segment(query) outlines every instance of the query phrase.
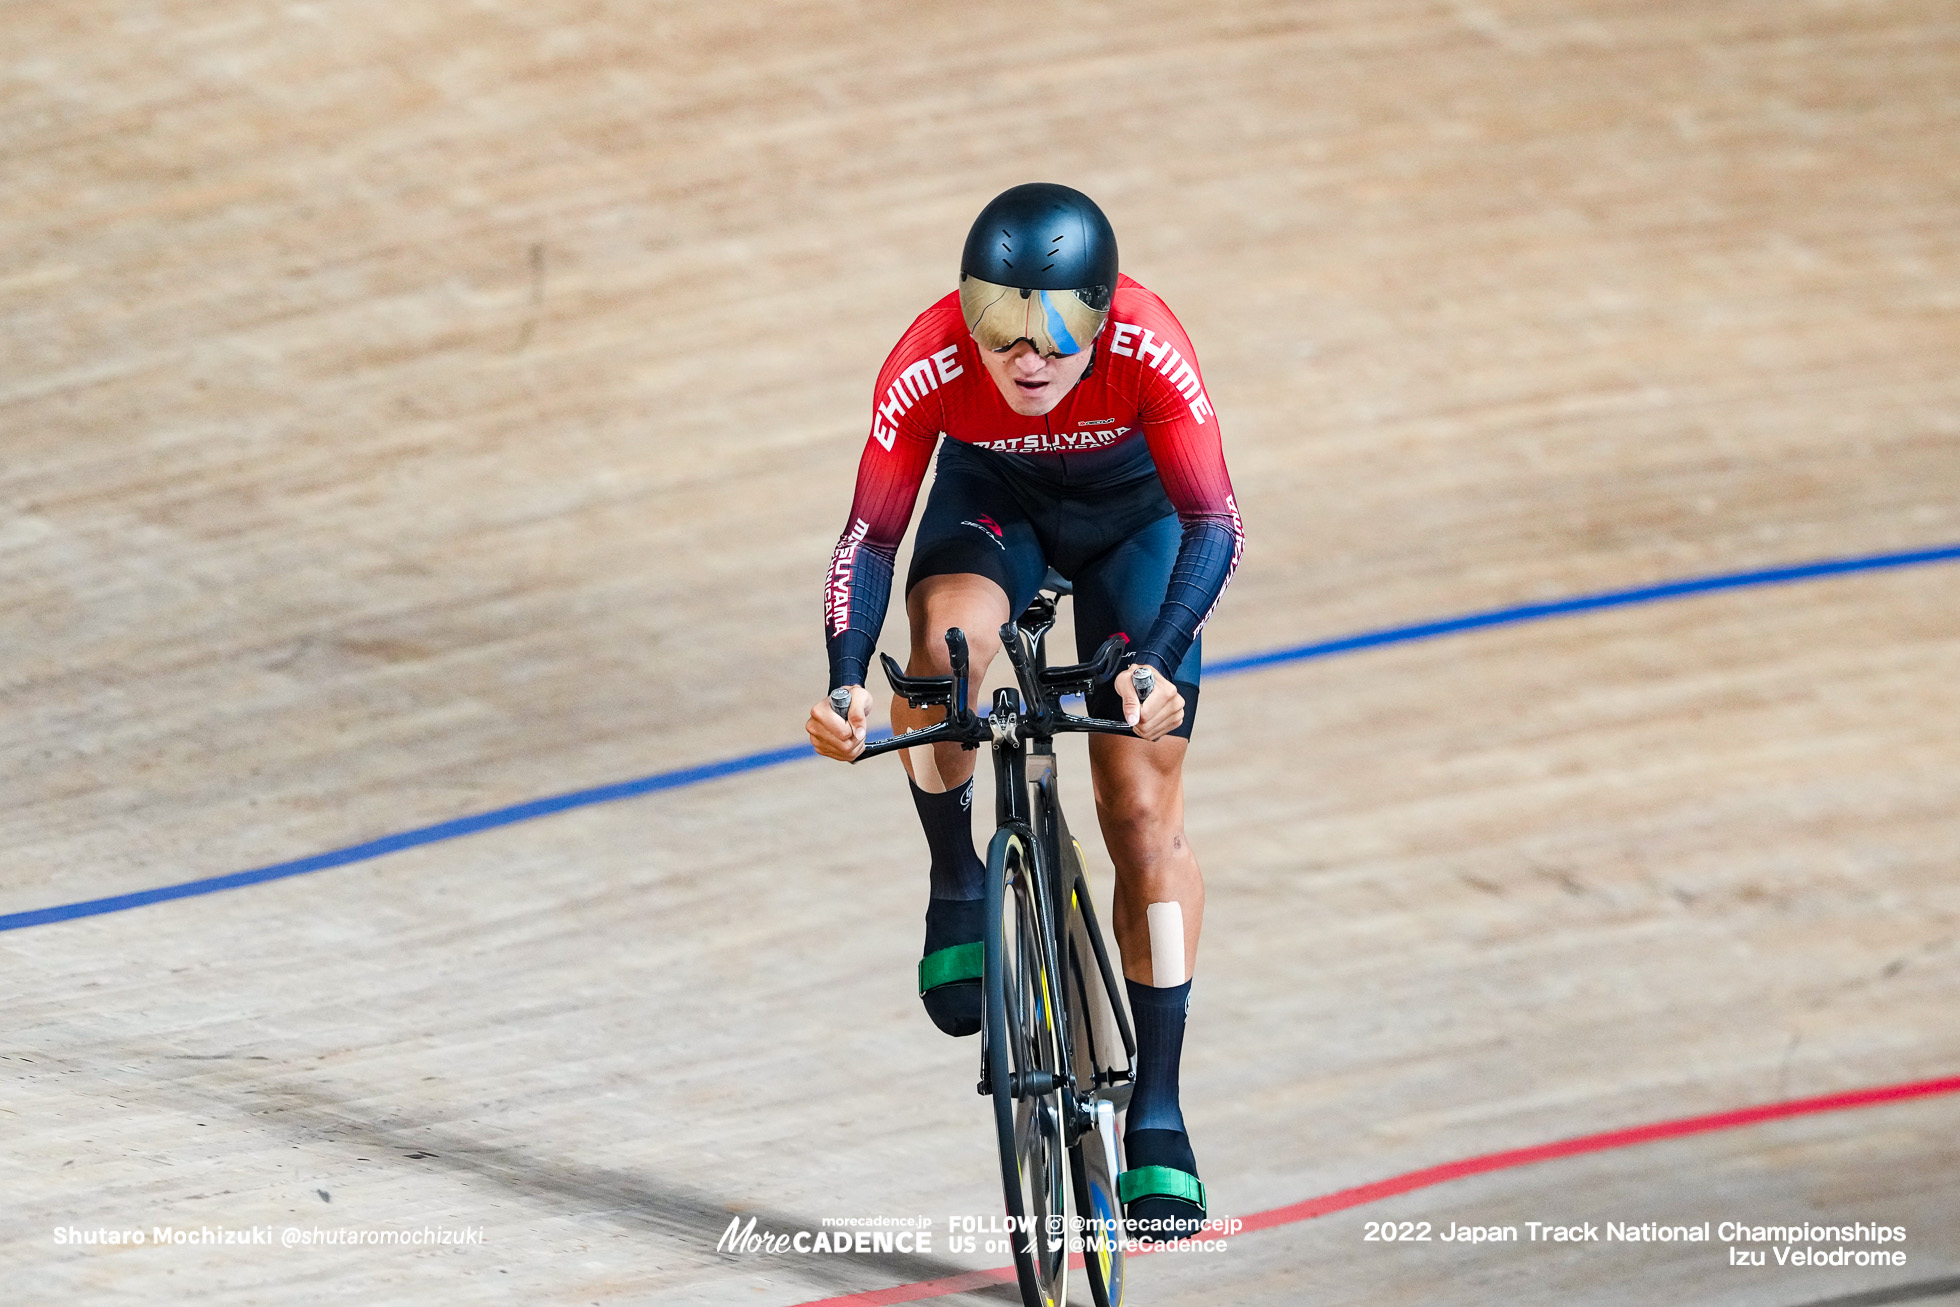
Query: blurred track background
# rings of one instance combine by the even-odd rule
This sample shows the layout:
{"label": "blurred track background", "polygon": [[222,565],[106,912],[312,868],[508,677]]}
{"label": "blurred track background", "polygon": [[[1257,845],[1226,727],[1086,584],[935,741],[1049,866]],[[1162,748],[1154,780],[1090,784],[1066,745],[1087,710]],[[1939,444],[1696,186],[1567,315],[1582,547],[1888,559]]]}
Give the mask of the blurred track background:
{"label": "blurred track background", "polygon": [[[0,641],[0,914],[265,865],[540,796],[792,744],[822,681],[818,580],[844,515],[878,362],[914,314],[953,285],[959,241],[979,204],[1016,181],[1066,181],[1104,204],[1131,272],[1179,313],[1205,365],[1250,538],[1245,564],[1205,638],[1213,660],[1462,612],[1693,575],[1960,542],[1960,15],[1943,3],[1398,3],[1131,5],[194,3],[9,6],[0,62]],[[12,1301],[791,1303],[1000,1263],[996,1258],[734,1259],[712,1249],[733,1212],[788,1229],[837,1215],[990,1214],[999,1202],[973,1047],[932,1032],[913,995],[924,856],[895,762],[853,770],[807,761],[551,818],[278,883],[0,935],[9,991],[0,1262]],[[1190,768],[1190,830],[1211,887],[1184,1077],[1186,1110],[1217,1209],[1242,1214],[1460,1157],[1653,1120],[1960,1071],[1960,565],[1750,589],[1370,651],[1209,682]],[[1959,1102],[1949,1097],[1764,1126],[1473,1180],[1135,1267],[1133,1303],[1802,1304],[1934,1282],[1960,1272]],[[1911,1230],[1904,1270],[1732,1270],[1717,1247],[1409,1249],[1361,1242],[1364,1219],[1885,1221]],[[55,1227],[482,1225],[471,1251],[57,1248]],[[1069,758],[1085,838],[1087,775]]]}

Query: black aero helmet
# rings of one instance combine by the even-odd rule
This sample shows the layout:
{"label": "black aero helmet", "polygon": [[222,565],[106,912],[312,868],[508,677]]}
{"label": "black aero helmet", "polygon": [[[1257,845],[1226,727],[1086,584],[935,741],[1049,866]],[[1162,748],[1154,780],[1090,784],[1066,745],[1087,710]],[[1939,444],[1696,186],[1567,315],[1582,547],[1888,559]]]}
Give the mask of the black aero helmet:
{"label": "black aero helmet", "polygon": [[1117,241],[1106,217],[1092,199],[1071,188],[1051,183],[1029,183],[1011,188],[995,197],[978,215],[967,237],[961,261],[960,298],[967,327],[982,348],[1001,351],[1026,338],[1043,355],[1069,355],[1088,347],[1103,326],[1118,278]]}

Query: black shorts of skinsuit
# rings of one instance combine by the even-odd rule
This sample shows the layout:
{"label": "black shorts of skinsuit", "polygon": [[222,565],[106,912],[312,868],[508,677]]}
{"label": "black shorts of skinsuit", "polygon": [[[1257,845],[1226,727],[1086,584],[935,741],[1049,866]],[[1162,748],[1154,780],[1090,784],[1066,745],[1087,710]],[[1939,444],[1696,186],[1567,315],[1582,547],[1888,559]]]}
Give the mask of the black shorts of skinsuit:
{"label": "black shorts of skinsuit", "polygon": [[[918,530],[905,591],[932,575],[974,573],[993,579],[1007,594],[1012,612],[1018,615],[1035,596],[1049,566],[1072,582],[1078,660],[1088,659],[1111,634],[1125,633],[1133,648],[1146,637],[1161,608],[1182,534],[1180,523],[1148,459],[1126,459],[1128,476],[1078,486],[1026,469],[1032,458],[977,449],[945,438],[938,455],[936,476]],[[1195,640],[1172,677],[1185,702],[1185,717],[1173,734],[1188,740],[1196,720],[1202,639]],[[1086,705],[1090,716],[1121,719],[1121,700],[1108,683],[1093,690]]]}

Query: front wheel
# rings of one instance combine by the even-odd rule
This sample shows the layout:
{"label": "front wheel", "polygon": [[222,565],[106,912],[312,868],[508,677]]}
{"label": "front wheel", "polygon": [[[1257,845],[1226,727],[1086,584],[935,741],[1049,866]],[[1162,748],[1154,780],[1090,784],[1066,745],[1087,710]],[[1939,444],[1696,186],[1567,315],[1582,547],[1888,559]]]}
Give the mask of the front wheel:
{"label": "front wheel", "polygon": [[1079,1080],[1097,1089],[1089,1105],[1093,1113],[1093,1128],[1082,1133],[1071,1151],[1071,1167],[1085,1269],[1095,1307],[1122,1307],[1126,1279],[1118,1179],[1121,1171],[1115,1127],[1115,1104],[1105,1093],[1106,1073],[1120,1069],[1127,1074],[1130,1063],[1117,1021],[1116,998],[1111,988],[1079,845],[1064,834],[1063,876],[1072,889],[1067,896],[1064,972],[1073,1068]]}
{"label": "front wheel", "polygon": [[1070,1175],[1061,1086],[1059,978],[1050,976],[1030,847],[1022,833],[1010,828],[998,831],[989,849],[983,984],[983,1056],[997,1127],[1005,1198],[1018,1281],[1026,1307],[1062,1307],[1067,1292]]}

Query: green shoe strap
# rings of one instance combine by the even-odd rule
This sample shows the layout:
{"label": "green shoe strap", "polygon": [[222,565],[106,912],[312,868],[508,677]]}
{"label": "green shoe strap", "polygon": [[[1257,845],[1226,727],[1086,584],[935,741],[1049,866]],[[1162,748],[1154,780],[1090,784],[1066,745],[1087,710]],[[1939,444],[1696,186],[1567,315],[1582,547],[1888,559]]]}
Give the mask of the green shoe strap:
{"label": "green shoe strap", "polygon": [[931,990],[947,984],[968,980],[979,980],[982,976],[984,964],[984,945],[980,940],[969,943],[943,948],[926,956],[919,964],[919,992],[922,996]]}
{"label": "green shoe strap", "polygon": [[1119,1198],[1125,1205],[1140,1197],[1160,1196],[1181,1199],[1195,1204],[1201,1211],[1206,1208],[1205,1187],[1197,1177],[1178,1169],[1159,1165],[1154,1165],[1123,1171],[1118,1180]]}

